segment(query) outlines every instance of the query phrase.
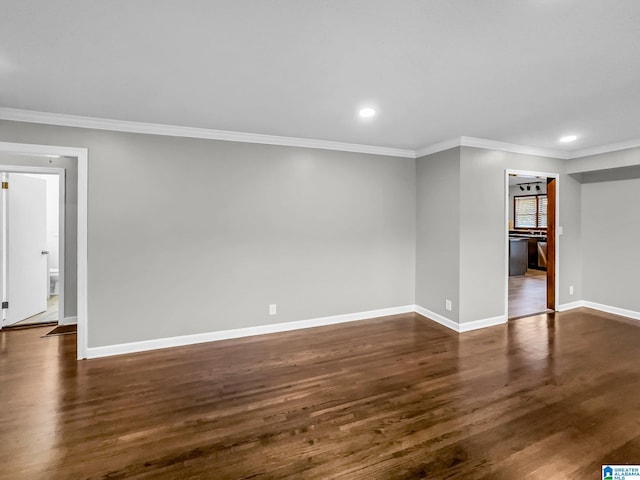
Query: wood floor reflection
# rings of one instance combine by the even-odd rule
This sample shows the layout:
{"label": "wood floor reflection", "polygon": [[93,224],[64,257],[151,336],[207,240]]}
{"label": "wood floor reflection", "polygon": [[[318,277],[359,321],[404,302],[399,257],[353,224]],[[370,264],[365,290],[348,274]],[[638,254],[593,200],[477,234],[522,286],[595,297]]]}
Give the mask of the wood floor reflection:
{"label": "wood floor reflection", "polygon": [[75,358],[75,335],[41,338],[45,328],[0,332],[0,479],[119,479],[123,478],[286,479],[572,479],[599,478],[602,463],[640,463],[640,329],[637,324],[585,308],[567,312],[536,316],[489,329],[457,334],[415,314],[78,362]]}

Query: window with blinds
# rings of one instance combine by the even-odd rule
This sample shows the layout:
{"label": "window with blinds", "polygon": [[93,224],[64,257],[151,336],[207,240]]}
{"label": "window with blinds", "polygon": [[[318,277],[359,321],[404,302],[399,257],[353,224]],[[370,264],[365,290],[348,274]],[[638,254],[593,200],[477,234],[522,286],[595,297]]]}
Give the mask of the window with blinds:
{"label": "window with blinds", "polygon": [[530,196],[524,196],[514,197],[514,228],[547,228],[547,210],[548,200],[546,195],[534,195]]}

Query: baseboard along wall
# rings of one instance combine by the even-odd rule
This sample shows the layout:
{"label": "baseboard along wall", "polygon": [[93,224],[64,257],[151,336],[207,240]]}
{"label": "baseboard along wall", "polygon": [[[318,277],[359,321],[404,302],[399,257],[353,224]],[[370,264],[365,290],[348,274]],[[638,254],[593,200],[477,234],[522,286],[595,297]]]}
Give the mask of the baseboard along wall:
{"label": "baseboard along wall", "polygon": [[635,320],[640,320],[640,312],[621,308],[588,301],[578,301],[558,306],[558,311],[565,311],[582,307],[589,308],[607,313],[623,316]]}
{"label": "baseboard along wall", "polygon": [[134,342],[98,347],[88,347],[87,358],[94,358],[180,346],[258,335],[296,330],[369,319],[392,315],[414,312],[414,305],[403,306],[332,316],[305,320],[259,326],[203,333]]}
{"label": "baseboard along wall", "polygon": [[[180,336],[105,346],[88,348],[87,358],[96,358],[166,348],[258,335],[296,330],[370,319],[399,314],[414,312],[428,319],[459,333],[505,324],[508,320],[506,315],[502,315],[469,322],[459,323],[418,305],[407,305],[396,307],[290,322]],[[577,301],[558,306],[558,311],[562,312],[576,308],[585,307],[638,320],[640,320],[640,312],[610,306],[587,301]],[[69,325],[77,323],[77,317],[66,317],[59,325]]]}
{"label": "baseboard along wall", "polygon": [[[250,336],[289,331],[363,320],[399,314],[415,312],[429,320],[433,321],[459,333],[506,323],[506,319],[504,315],[461,324],[422,307],[417,305],[406,305],[395,307],[298,321],[235,329],[156,339],[97,347],[88,347],[87,358],[95,358],[167,348]],[[78,323],[76,317],[67,317],[64,324]]]}
{"label": "baseboard along wall", "polygon": [[78,323],[78,319],[77,316],[74,316],[70,317],[66,317],[61,320],[58,321],[58,324],[61,325],[74,325]]}

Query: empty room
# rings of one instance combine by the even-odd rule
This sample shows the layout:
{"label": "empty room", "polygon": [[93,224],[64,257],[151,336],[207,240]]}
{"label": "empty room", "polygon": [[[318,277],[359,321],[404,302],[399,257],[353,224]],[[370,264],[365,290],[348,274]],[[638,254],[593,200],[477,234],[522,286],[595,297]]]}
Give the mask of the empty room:
{"label": "empty room", "polygon": [[640,297],[638,288],[640,215],[640,1],[529,0],[271,1],[85,1],[3,0],[0,5],[0,291],[3,295],[0,328],[0,479],[529,479],[640,478]]}

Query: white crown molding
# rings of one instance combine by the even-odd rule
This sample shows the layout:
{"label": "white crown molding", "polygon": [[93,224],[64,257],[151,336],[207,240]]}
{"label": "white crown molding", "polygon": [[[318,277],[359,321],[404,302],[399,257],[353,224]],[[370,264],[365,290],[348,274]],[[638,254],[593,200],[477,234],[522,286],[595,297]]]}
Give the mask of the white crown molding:
{"label": "white crown molding", "polygon": [[552,158],[565,159],[569,158],[569,153],[565,151],[560,150],[540,148],[502,142],[472,137],[468,137],[462,136],[460,142],[461,146],[466,146],[513,153],[546,157]]}
{"label": "white crown molding", "polygon": [[250,143],[320,149],[408,158],[415,158],[415,151],[409,150],[311,139],[228,131],[138,122],[114,120],[90,117],[42,112],[0,107],[0,119],[13,121],[72,127],[156,135],[171,136]]}
{"label": "white crown molding", "polygon": [[414,150],[301,138],[259,134],[160,124],[116,120],[82,116],[33,111],[4,107],[0,107],[0,120],[114,131],[145,134],[263,144],[330,150],[407,158],[417,158],[462,146],[473,147],[506,152],[562,159],[573,159],[640,147],[640,138],[623,142],[578,150],[568,151],[533,147],[473,137],[462,136],[436,143]]}
{"label": "white crown molding", "polygon": [[461,146],[461,138],[463,137],[458,137],[427,146],[419,149],[415,151],[415,157],[418,158],[454,148]]}
{"label": "white crown molding", "polygon": [[416,158],[461,146],[473,147],[505,152],[539,156],[551,158],[563,159],[567,160],[608,153],[640,147],[640,139],[636,139],[618,143],[571,151],[539,148],[472,137],[463,137],[451,139],[421,148],[416,151]]}
{"label": "white crown molding", "polygon": [[631,140],[612,144],[572,151],[569,158],[573,159],[608,153],[640,147],[640,139]]}
{"label": "white crown molding", "polygon": [[570,158],[569,152],[558,150],[546,149],[508,143],[472,137],[462,136],[424,147],[416,150],[416,158],[436,153],[453,148],[463,146],[487,149],[491,150],[522,154],[539,156],[553,158],[566,159]]}

